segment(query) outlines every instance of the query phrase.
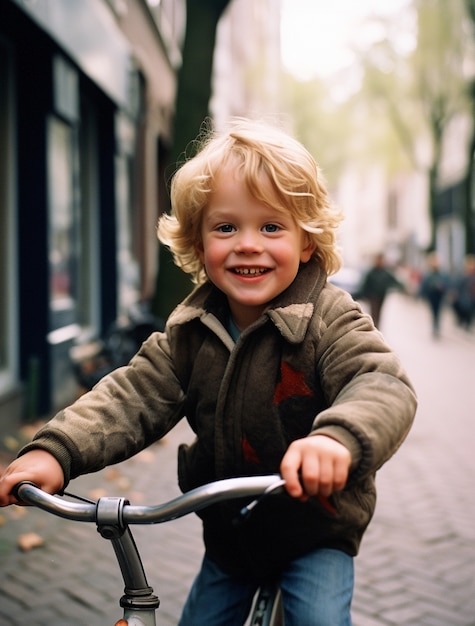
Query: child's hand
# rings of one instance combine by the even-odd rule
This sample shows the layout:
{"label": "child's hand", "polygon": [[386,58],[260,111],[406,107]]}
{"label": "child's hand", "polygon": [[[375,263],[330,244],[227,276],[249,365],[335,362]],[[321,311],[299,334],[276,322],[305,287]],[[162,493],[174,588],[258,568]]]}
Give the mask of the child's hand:
{"label": "child's hand", "polygon": [[53,455],[43,450],[37,449],[28,452],[11,463],[0,478],[0,506],[5,506],[19,502],[13,495],[11,491],[16,484],[22,481],[32,481],[45,491],[52,494],[56,493],[62,489],[64,482],[64,477],[62,467]]}
{"label": "child's hand", "polygon": [[325,435],[315,435],[293,441],[282,459],[280,470],[282,477],[286,482],[287,492],[293,497],[303,500],[308,500],[310,496],[320,495],[327,497],[336,491],[342,490],[346,483],[351,462],[351,456],[349,450],[339,442]]}

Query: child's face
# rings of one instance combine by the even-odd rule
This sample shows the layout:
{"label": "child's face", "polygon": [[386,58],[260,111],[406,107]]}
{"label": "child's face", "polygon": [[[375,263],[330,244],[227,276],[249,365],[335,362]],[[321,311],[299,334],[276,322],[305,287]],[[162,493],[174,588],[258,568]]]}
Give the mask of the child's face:
{"label": "child's face", "polygon": [[198,251],[210,280],[226,294],[234,321],[239,328],[243,329],[257,319],[271,300],[286,289],[293,281],[298,271],[300,262],[307,262],[314,251],[304,232],[289,214],[279,211],[253,197],[244,183],[227,171],[219,176],[208,206],[204,209],[201,229],[202,246]]}

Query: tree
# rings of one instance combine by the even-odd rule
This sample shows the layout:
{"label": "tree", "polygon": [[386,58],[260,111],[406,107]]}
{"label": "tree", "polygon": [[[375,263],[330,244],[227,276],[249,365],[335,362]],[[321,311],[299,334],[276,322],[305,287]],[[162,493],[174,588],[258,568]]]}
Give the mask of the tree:
{"label": "tree", "polygon": [[337,184],[347,154],[346,152],[351,135],[350,128],[351,121],[343,103],[336,103],[331,94],[328,83],[324,79],[314,78],[306,81],[302,81],[287,73],[284,77],[284,105],[292,121],[293,133],[302,142],[317,161],[324,171],[325,178],[330,187]]}
{"label": "tree", "polygon": [[462,71],[465,58],[465,50],[462,24],[464,16],[462,3],[457,0],[449,3],[444,0],[415,0],[413,5],[417,28],[416,35],[416,45],[411,53],[401,56],[395,39],[388,37],[373,46],[365,57],[365,93],[372,94],[373,100],[382,103],[403,148],[412,166],[427,173],[429,192],[429,215],[431,232],[428,250],[434,250],[436,240],[437,204],[439,173],[444,135],[450,121],[466,107],[466,84]]}
{"label": "tree", "polygon": [[[217,27],[220,18],[231,0],[186,0],[186,27],[182,55],[182,65],[179,69],[174,123],[173,146],[170,155],[170,166],[172,167],[186,156],[192,156],[194,149],[193,140],[197,137],[204,122],[209,116],[209,104],[211,93],[213,61]],[[191,290],[192,284],[189,278],[174,264],[171,253],[165,247],[159,245],[159,265],[154,303],[154,312],[165,320],[174,307]]]}
{"label": "tree", "polygon": [[[465,222],[466,244],[466,253],[475,254],[475,200],[474,195],[475,191],[475,79],[473,76],[468,82],[468,96],[470,104],[472,123],[472,132],[468,148],[468,161],[469,165],[464,183],[466,202]],[[467,12],[472,24],[472,38],[475,42],[475,0],[465,0],[465,4]]]}

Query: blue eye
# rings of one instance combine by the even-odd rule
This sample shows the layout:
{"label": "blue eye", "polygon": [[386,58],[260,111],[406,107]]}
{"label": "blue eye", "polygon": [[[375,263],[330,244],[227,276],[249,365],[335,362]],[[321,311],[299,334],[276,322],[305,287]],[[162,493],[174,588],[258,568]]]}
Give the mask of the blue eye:
{"label": "blue eye", "polygon": [[278,225],[274,224],[270,223],[272,224],[266,224],[263,228],[264,231],[270,233],[274,233],[279,231],[280,229]]}
{"label": "blue eye", "polygon": [[233,225],[229,224],[222,224],[224,225],[220,225],[217,229],[219,232],[226,233],[230,233],[234,231],[235,230]]}

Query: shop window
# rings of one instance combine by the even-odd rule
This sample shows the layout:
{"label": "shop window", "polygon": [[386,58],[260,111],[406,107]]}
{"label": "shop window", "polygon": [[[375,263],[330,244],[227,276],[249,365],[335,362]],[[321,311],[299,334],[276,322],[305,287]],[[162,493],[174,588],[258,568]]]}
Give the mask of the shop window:
{"label": "shop window", "polygon": [[116,119],[116,135],[119,152],[116,156],[115,162],[116,182],[117,230],[117,260],[118,282],[118,308],[120,315],[125,313],[140,299],[140,269],[137,254],[137,224],[138,216],[134,213],[132,164],[134,155],[135,143],[135,133],[132,123],[123,115],[117,114]]}
{"label": "shop window", "polygon": [[77,319],[77,304],[79,257],[79,227],[76,155],[76,129],[54,115],[48,119],[48,242],[49,288],[49,327],[48,340],[51,352],[51,378],[52,404],[55,410],[68,403],[75,394],[76,384],[70,368],[69,349],[82,330]]}
{"label": "shop window", "polygon": [[0,43],[0,117],[0,222],[1,226],[0,231],[0,392],[6,391],[13,387],[17,374],[17,358],[16,343],[18,335],[17,318],[16,312],[18,303],[16,288],[16,247],[17,243],[16,230],[16,216],[14,190],[14,164],[16,160],[13,130],[14,126],[12,71],[11,60],[8,48]]}
{"label": "shop window", "polygon": [[77,309],[78,321],[84,334],[88,336],[95,336],[99,334],[100,322],[100,299],[98,295],[101,290],[101,276],[99,256],[100,238],[99,209],[99,185],[98,178],[99,174],[97,118],[94,102],[87,97],[83,97],[81,103],[81,111],[79,141],[79,159],[80,163],[79,174],[80,196],[80,241],[79,270],[77,282]]}
{"label": "shop window", "polygon": [[76,297],[77,262],[77,229],[74,198],[73,143],[73,131],[69,125],[54,117],[49,120],[48,136],[49,142],[48,154],[49,190],[49,239],[48,243],[49,253],[51,330],[74,322],[74,309]]}

